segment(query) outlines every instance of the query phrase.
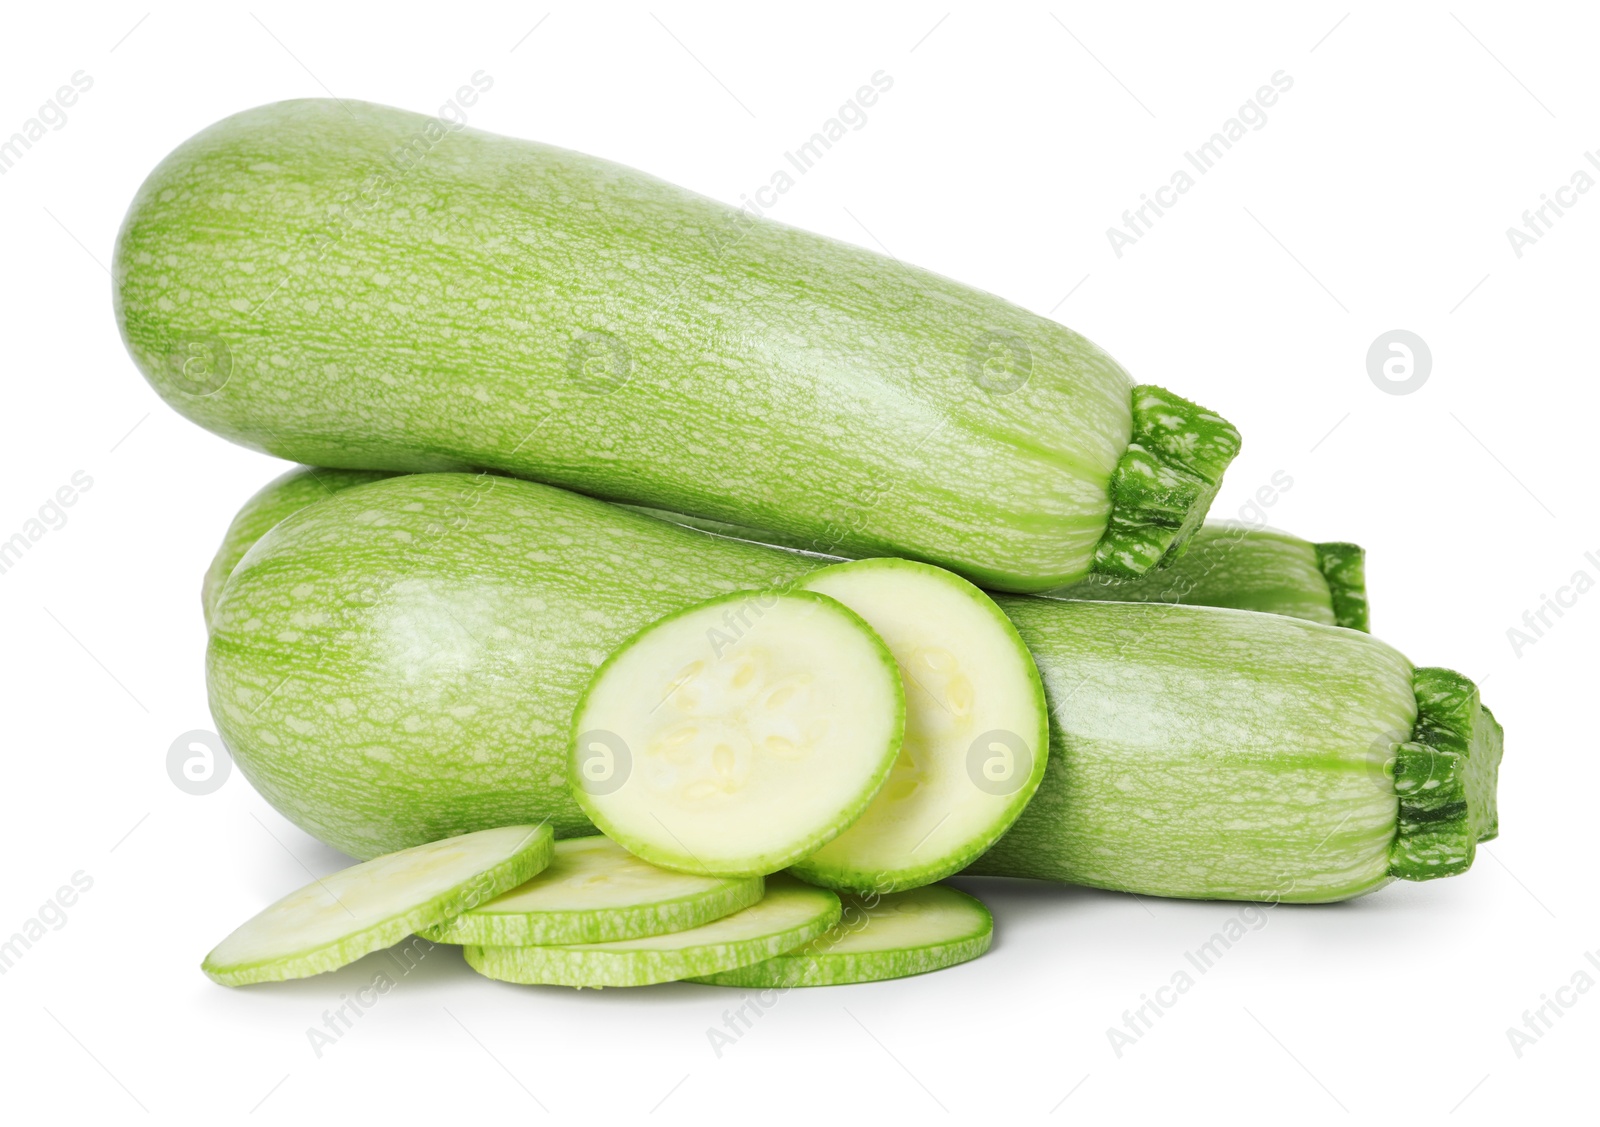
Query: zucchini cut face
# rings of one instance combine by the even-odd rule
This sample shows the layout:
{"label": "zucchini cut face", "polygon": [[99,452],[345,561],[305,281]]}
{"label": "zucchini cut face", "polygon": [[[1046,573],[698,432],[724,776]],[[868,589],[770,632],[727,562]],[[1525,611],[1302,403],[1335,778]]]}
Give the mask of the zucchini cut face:
{"label": "zucchini cut face", "polygon": [[723,596],[657,621],[623,644],[597,671],[575,715],[569,775],[576,799],[597,826],[633,853],[661,867],[712,876],[750,876],[774,872],[815,851],[857,819],[880,787],[900,749],[905,723],[905,696],[891,652],[860,617],[832,598],[809,592],[752,591]]}
{"label": "zucchini cut face", "polygon": [[550,862],[554,836],[549,827],[524,825],[479,831],[418,846],[363,862],[318,880],[282,898],[240,926],[213,949],[201,965],[205,973],[220,984],[233,986],[306,977],[344,966],[369,953],[394,944],[413,932],[442,922],[529,879]]}

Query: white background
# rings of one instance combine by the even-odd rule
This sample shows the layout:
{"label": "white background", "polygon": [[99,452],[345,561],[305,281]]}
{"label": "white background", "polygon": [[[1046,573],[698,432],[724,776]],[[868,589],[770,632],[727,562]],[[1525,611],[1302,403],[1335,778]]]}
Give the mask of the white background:
{"label": "white background", "polygon": [[[1095,1118],[1210,1117],[1498,1122],[1589,1102],[1600,990],[1583,996],[1519,1059],[1505,1033],[1583,967],[1600,940],[1596,905],[1594,681],[1600,594],[1588,593],[1519,657],[1506,632],[1581,569],[1600,579],[1600,525],[1594,509],[1596,191],[1518,259],[1504,233],[1600,149],[1592,54],[1600,26],[1576,8],[1462,4],[1453,9],[1328,6],[967,8],[746,3],[725,10],[384,4],[364,13],[326,3],[158,8],[28,4],[8,12],[0,84],[0,135],[10,134],[79,69],[94,87],[1,178],[4,423],[0,540],[15,532],[80,469],[94,485],[0,582],[6,768],[1,793],[0,933],[10,934],[81,869],[94,885],[0,980],[0,1114],[126,1120],[303,1122],[312,1117],[599,1122],[649,1115],[666,1122]],[[607,156],[736,204],[880,68],[895,85],[777,206],[775,217],[935,269],[1072,324],[1131,370],[1226,413],[1246,438],[1214,513],[1231,515],[1279,470],[1293,478],[1268,515],[1301,536],[1365,543],[1376,631],[1421,664],[1448,664],[1479,680],[1507,730],[1499,838],[1461,879],[1394,886],[1347,906],[1276,909],[1119,1059],[1106,1035],[1240,907],[974,880],[998,916],[996,948],[979,962],[926,978],[788,995],[719,1060],[706,1039],[734,995],[688,985],[600,993],[506,987],[476,977],[442,947],[317,1059],[305,1033],[340,996],[373,980],[376,961],[292,985],[228,992],[196,968],[213,941],[276,896],[346,861],[284,822],[237,775],[210,797],[183,794],[166,777],[166,750],[180,732],[212,726],[204,700],[199,578],[235,507],[284,466],[204,433],[163,406],[126,357],[112,319],[106,268],[126,202],[160,157],[213,119],[265,101],[330,93],[432,112],[479,68],[495,78],[470,124]],[[1280,69],[1295,81],[1267,117],[1120,259],[1104,234]],[[1432,376],[1413,395],[1385,394],[1366,373],[1368,344],[1395,327],[1416,331],[1432,346]]]}

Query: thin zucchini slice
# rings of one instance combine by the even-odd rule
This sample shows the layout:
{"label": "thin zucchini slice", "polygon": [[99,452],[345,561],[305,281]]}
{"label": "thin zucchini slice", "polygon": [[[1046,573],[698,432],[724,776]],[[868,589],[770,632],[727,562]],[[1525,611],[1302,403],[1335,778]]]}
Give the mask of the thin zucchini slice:
{"label": "thin zucchini slice", "polygon": [[764,891],[761,877],[725,878],[673,872],[644,862],[601,834],[556,842],[551,864],[530,881],[423,933],[435,942],[492,946],[512,946],[595,943],[642,937],[690,929],[734,913],[760,901]]}
{"label": "thin zucchini slice", "polygon": [[780,876],[769,881],[765,897],[749,908],[696,928],[673,933],[598,944],[506,947],[467,945],[463,950],[467,963],[487,977],[522,984],[544,984],[580,987],[637,986],[707,975],[758,962],[811,941],[831,928],[840,918],[841,907],[837,894]]}
{"label": "thin zucchini slice", "polygon": [[740,876],[772,873],[814,852],[858,818],[886,777],[902,742],[906,701],[892,653],[859,616],[832,598],[806,591],[766,591],[735,592],[662,618],[623,643],[598,669],[575,713],[569,772],[575,798],[594,823],[631,852],[662,867],[704,875]]}
{"label": "thin zucchini slice", "polygon": [[799,585],[837,599],[863,617],[888,646],[898,664],[906,700],[906,733],[890,776],[863,815],[843,833],[791,868],[802,879],[838,890],[880,894],[926,885],[961,869],[994,843],[1021,813],[1043,777],[1048,746],[1048,713],[1038,672],[1016,629],[989,597],[961,577],[931,565],[888,557],[839,564],[807,575]]}
{"label": "thin zucchini slice", "polygon": [[977,958],[990,948],[994,921],[986,907],[974,897],[945,885],[931,885],[880,897],[844,896],[840,921],[825,934],[799,948],[764,961],[696,979],[707,984],[762,989],[851,984],[912,976],[938,970]]}
{"label": "thin zucchini slice", "polygon": [[550,827],[521,825],[479,831],[421,845],[366,861],[313,882],[277,901],[232,932],[207,955],[201,969],[216,982],[230,986],[307,977],[343,966],[369,953],[391,945],[419,929],[435,925],[528,880],[550,863],[554,837]]}

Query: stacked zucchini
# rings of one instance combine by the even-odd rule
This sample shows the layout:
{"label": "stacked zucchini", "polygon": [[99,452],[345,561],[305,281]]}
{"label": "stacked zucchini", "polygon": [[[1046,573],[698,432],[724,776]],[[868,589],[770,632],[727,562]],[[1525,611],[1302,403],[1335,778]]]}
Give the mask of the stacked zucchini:
{"label": "stacked zucchini", "polygon": [[1168,896],[1320,902],[1463,871],[1493,833],[1501,731],[1467,679],[1419,668],[1369,634],[1360,548],[1203,520],[1240,440],[1222,417],[1128,375],[1082,336],[990,296],[869,253],[751,217],[604,161],[373,106],[316,100],[271,105],[224,120],[179,147],[140,188],[117,244],[115,307],[131,355],[169,404],[223,436],[309,465],[274,481],[241,509],[204,579],[209,697],[220,731],[245,775],[286,818],[364,862],[288,896],[223,940],[204,968],[227,985],[317,974],[412,933],[462,946],[470,966],[510,982],[602,987],[680,980],[763,988],[870,981],[948,967],[987,950],[993,923],[981,903],[940,881],[959,872],[1042,878]]}

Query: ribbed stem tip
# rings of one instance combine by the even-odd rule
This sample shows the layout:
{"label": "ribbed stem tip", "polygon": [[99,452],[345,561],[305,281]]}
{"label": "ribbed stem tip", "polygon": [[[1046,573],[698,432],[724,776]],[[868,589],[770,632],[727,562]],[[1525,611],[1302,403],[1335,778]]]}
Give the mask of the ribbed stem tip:
{"label": "ribbed stem tip", "polygon": [[1119,460],[1111,480],[1112,511],[1106,532],[1097,546],[1093,573],[1125,578],[1137,577],[1180,555],[1190,536],[1199,528],[1228,466],[1240,449],[1240,433],[1222,417],[1159,387],[1141,384],[1132,389],[1133,428],[1129,445]]}
{"label": "ribbed stem tip", "polygon": [[1412,678],[1418,713],[1411,740],[1401,745],[1395,758],[1394,783],[1399,800],[1398,832],[1390,851],[1390,874],[1399,879],[1424,880],[1456,875],[1471,867],[1477,842],[1491,840],[1498,832],[1496,791],[1503,746],[1503,729],[1481,702],[1476,684],[1459,674],[1443,668],[1418,668]]}

